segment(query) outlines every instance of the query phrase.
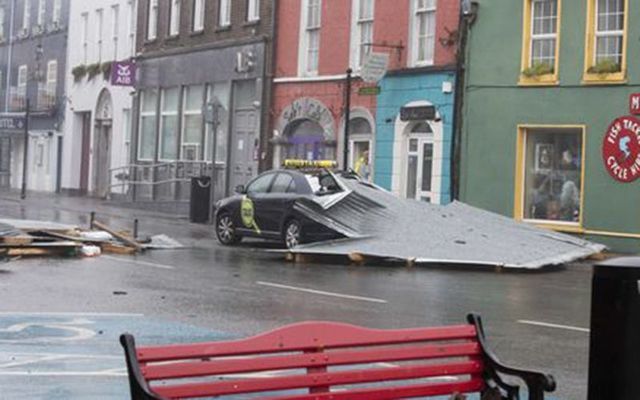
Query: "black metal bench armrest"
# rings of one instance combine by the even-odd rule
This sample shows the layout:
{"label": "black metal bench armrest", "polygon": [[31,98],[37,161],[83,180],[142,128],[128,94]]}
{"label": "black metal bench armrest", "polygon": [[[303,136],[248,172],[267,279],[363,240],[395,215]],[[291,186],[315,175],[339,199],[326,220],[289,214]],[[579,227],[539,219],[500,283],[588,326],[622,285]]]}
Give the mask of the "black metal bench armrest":
{"label": "black metal bench armrest", "polygon": [[131,400],[168,400],[166,398],[156,395],[149,387],[141,371],[137,356],[134,337],[130,334],[126,333],[120,336],[120,343],[124,349],[126,361],[131,394]]}
{"label": "black metal bench armrest", "polygon": [[468,322],[476,327],[479,342],[483,352],[486,367],[491,379],[500,387],[506,390],[509,394],[507,399],[518,399],[518,387],[504,383],[498,374],[515,376],[521,379],[526,383],[529,394],[529,400],[544,400],[544,392],[553,392],[556,388],[556,382],[552,375],[508,366],[500,362],[496,355],[489,347],[486,340],[481,318],[478,314],[469,314],[467,317]]}

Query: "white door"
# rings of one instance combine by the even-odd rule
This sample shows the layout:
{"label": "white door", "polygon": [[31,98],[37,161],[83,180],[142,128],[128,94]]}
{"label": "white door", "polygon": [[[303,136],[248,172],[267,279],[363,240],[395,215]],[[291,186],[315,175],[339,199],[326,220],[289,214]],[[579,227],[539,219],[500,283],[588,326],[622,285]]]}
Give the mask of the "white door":
{"label": "white door", "polygon": [[411,135],[408,139],[407,157],[406,162],[407,173],[406,178],[406,198],[429,202],[432,202],[433,164],[433,156],[434,146],[432,138]]}

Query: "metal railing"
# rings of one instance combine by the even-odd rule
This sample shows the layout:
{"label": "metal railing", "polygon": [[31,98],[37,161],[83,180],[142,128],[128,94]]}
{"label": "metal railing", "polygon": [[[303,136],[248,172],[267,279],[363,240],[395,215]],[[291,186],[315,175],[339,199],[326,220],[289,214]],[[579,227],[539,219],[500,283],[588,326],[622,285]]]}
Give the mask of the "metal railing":
{"label": "metal railing", "polygon": [[41,111],[54,109],[56,105],[56,83],[47,83],[38,85],[37,99],[37,103],[35,109]]}
{"label": "metal railing", "polygon": [[[112,198],[116,196],[123,197],[133,201],[146,200],[187,201],[190,196],[190,182],[192,177],[211,176],[211,162],[201,161],[172,161],[168,162],[132,164],[109,169],[109,180],[107,197]],[[221,163],[216,163],[216,183],[221,186],[215,192],[224,192],[224,185],[225,165]]]}

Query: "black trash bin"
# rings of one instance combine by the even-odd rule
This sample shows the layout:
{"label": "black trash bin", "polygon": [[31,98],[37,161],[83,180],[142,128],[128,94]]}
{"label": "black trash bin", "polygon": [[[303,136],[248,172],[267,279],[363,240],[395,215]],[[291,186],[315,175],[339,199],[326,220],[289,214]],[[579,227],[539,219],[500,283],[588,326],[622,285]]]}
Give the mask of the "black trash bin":
{"label": "black trash bin", "polygon": [[190,215],[190,221],[194,223],[209,223],[209,215],[211,208],[211,178],[207,176],[191,177]]}
{"label": "black trash bin", "polygon": [[640,400],[640,257],[626,257],[611,260],[595,265],[592,284],[592,293],[588,400]]}

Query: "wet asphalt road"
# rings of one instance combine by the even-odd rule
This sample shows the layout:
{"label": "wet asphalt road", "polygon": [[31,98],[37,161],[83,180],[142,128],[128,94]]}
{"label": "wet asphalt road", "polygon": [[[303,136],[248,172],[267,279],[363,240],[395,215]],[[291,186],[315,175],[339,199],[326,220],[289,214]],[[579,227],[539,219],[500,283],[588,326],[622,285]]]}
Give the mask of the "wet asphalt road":
{"label": "wet asphalt road", "polygon": [[[133,218],[140,218],[141,235],[166,233],[189,247],[178,250],[157,250],[135,257],[111,255],[88,259],[22,259],[0,265],[0,387],[4,387],[0,399],[120,398],[127,393],[116,336],[123,331],[133,331],[143,342],[188,341],[248,335],[293,322],[305,320],[331,320],[381,328],[395,328],[462,323],[468,311],[481,312],[490,343],[503,361],[554,374],[559,384],[554,399],[586,399],[588,356],[588,335],[591,267],[584,263],[536,273],[497,273],[492,270],[390,266],[350,266],[342,263],[298,264],[285,263],[281,254],[270,252],[273,247],[254,242],[235,248],[218,247],[208,226],[189,224],[186,220],[150,212],[116,208],[94,200],[34,195],[22,204],[10,196],[0,197],[1,217],[51,220],[87,226],[89,210],[97,210],[98,219],[117,228],[130,228]],[[48,360],[46,354],[71,354],[75,357]],[[8,327],[16,325],[23,329],[17,339]],[[78,351],[89,358],[78,361]],[[561,325],[557,327],[540,326],[540,323]],[[94,371],[89,385],[87,371]],[[56,372],[71,369],[69,375]]]}

